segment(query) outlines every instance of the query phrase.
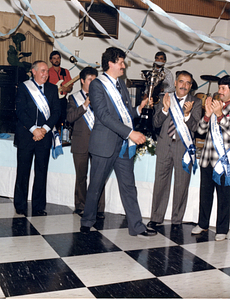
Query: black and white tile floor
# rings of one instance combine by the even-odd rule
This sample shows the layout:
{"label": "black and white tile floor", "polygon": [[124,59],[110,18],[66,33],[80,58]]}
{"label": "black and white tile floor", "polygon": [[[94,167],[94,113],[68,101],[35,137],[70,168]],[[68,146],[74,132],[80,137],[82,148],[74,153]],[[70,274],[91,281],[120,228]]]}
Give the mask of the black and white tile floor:
{"label": "black and white tile floor", "polygon": [[[192,236],[191,231],[195,224],[189,223],[184,223],[179,231],[172,231],[169,221],[158,227],[158,234],[153,237],[132,237],[128,235],[127,224],[125,216],[105,213],[106,218],[97,222],[89,235],[81,235],[80,230],[80,217],[72,213],[73,209],[62,205],[47,204],[48,216],[44,217],[19,216],[15,212],[11,199],[0,197],[0,298],[230,298],[230,240],[219,242],[214,241],[215,232],[211,230],[198,236]],[[145,224],[150,220],[144,219]]]}

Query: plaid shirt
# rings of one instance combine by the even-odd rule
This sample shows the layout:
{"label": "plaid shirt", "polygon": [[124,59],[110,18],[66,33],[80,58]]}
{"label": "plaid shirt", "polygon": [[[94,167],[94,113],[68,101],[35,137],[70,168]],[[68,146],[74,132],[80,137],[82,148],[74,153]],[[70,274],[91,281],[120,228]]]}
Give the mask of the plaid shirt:
{"label": "plaid shirt", "polygon": [[[207,133],[203,149],[202,150],[200,161],[199,163],[201,167],[207,167],[209,163],[214,167],[217,162],[219,158],[219,157],[214,147],[211,136],[210,127],[210,121],[205,121],[207,117],[204,116],[199,122],[197,131],[201,134]],[[230,149],[230,105],[228,100],[228,105],[222,109],[223,114],[219,119],[218,117],[217,121],[222,130],[223,142],[226,150]]]}

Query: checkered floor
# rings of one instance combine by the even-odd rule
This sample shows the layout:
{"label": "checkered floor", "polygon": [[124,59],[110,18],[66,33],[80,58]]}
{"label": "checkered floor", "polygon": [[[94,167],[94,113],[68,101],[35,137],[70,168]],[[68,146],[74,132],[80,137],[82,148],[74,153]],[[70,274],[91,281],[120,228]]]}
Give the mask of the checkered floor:
{"label": "checkered floor", "polygon": [[[191,231],[195,224],[189,223],[184,223],[180,231],[172,231],[169,222],[158,227],[158,234],[153,237],[132,237],[128,235],[126,217],[105,212],[106,218],[97,222],[88,236],[80,234],[80,217],[72,213],[74,208],[51,204],[47,204],[48,216],[44,217],[19,216],[15,212],[11,199],[0,197],[0,298],[160,298],[230,298],[230,240],[215,242],[215,232],[211,230],[198,236],[192,236]],[[145,224],[150,220],[144,219]]]}

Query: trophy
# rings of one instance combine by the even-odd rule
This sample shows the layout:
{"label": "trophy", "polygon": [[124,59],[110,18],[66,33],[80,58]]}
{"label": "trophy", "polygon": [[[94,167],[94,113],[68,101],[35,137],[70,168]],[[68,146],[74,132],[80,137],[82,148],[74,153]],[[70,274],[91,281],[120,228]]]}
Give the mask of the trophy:
{"label": "trophy", "polygon": [[[153,97],[153,92],[155,88],[156,87],[163,81],[165,77],[165,73],[163,67],[159,72],[155,67],[155,63],[153,66],[153,70],[151,71],[146,70],[142,70],[142,72],[145,77],[146,82],[149,86],[148,96],[148,100],[146,105],[142,110],[141,117],[140,115],[140,120],[135,129],[141,132],[145,135],[147,136],[151,136],[154,140],[156,140],[156,136],[152,125],[152,120],[154,109],[149,104],[151,97]],[[155,105],[160,101],[158,95],[155,95],[153,104]]]}

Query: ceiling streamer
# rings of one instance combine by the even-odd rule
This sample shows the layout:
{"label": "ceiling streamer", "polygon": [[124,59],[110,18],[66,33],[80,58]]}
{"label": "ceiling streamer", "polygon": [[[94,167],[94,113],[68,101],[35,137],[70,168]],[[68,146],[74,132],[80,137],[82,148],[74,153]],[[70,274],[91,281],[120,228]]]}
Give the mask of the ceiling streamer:
{"label": "ceiling streamer", "polygon": [[174,23],[182,30],[186,32],[195,34],[203,41],[207,43],[214,44],[216,44],[223,48],[225,50],[230,50],[230,45],[220,43],[211,38],[206,34],[201,31],[191,29],[189,26],[173,17],[168,14],[162,9],[157,5],[148,0],[140,0],[144,3],[151,7],[154,12],[158,14],[167,18]]}
{"label": "ceiling streamer", "polygon": [[[5,34],[4,34],[0,32],[0,37],[3,36],[5,36],[13,34],[21,24],[22,23],[24,18],[24,13],[20,18],[17,25],[12,29],[11,29]],[[19,2],[18,0],[14,0],[17,7],[18,2]],[[28,8],[27,6],[25,9],[25,12]],[[28,1],[31,2],[31,0]]]}
{"label": "ceiling streamer", "polygon": [[[114,5],[110,0],[103,0],[106,4],[116,9],[121,17],[127,22],[135,26],[139,29],[134,39],[128,47],[128,48],[120,43],[120,42],[109,35],[106,31],[96,20],[91,17],[78,0],[70,0],[73,5],[79,10],[83,12],[84,16],[87,15],[97,29],[102,33],[108,36],[117,46],[122,48],[132,55],[133,57],[141,59],[148,63],[152,63],[154,61],[151,59],[145,58],[131,50],[135,42],[141,33],[150,38],[153,38],[161,45],[167,46],[171,48],[176,51],[181,51],[188,55],[180,60],[172,63],[177,63],[182,61],[190,55],[210,54],[214,52],[219,51],[222,49],[226,50],[230,50],[230,45],[220,43],[215,40],[211,38],[206,34],[200,31],[194,30],[182,22],[171,16],[166,13],[165,11],[155,4],[148,0],[140,0],[149,6],[148,13],[151,8],[155,13],[167,18],[178,26],[180,29],[189,33],[196,34],[204,43],[215,44],[219,45],[220,48],[208,51],[198,51],[199,47],[194,51],[188,50],[184,50],[172,45],[170,45],[162,40],[155,37],[145,29],[143,28],[146,20],[146,16],[142,23],[142,26],[137,25],[130,17],[123,12],[117,9]],[[22,13],[22,16],[18,22],[22,22],[25,15],[32,20],[35,24],[40,26],[46,33],[56,41],[62,50],[68,53],[72,56],[71,51],[64,45],[57,40],[55,34],[62,34],[60,35],[68,34],[77,24],[70,29],[63,32],[55,32],[51,31],[48,27],[34,11],[30,4],[31,0],[20,0],[26,4],[26,9],[23,9],[19,0],[13,0],[15,4],[19,9]],[[77,61],[81,63],[90,65],[94,67],[97,65],[89,63],[80,58],[73,55]],[[28,7],[32,11],[36,18],[36,20],[31,17],[28,11]],[[8,32],[11,34],[16,30],[18,26]],[[224,38],[218,37],[216,39],[222,39]]]}
{"label": "ceiling streamer", "polygon": [[[172,21],[182,30],[188,32],[197,34],[199,38],[203,41],[202,46],[204,45],[204,42],[211,43],[212,41],[222,47],[213,50],[205,51],[198,51],[202,48],[201,45],[194,51],[180,49],[180,48],[169,44],[153,36],[153,35],[143,28],[138,26],[132,19],[123,12],[117,9],[111,1],[112,0],[103,0],[106,4],[116,9],[117,11],[123,19],[139,28],[139,31],[136,36],[134,40],[130,45],[133,46],[132,43],[137,39],[137,35],[140,36],[140,33],[142,33],[148,37],[152,37],[161,45],[172,47],[171,48],[176,51],[182,51],[188,55],[179,60],[173,62],[167,63],[168,65],[177,63],[181,63],[182,61],[187,59],[193,55],[211,54],[219,51],[223,49],[226,50],[230,50],[230,46],[225,44],[220,43],[210,38],[211,33],[214,32],[216,26],[225,10],[227,3],[224,6],[221,13],[209,35],[201,31],[192,30],[191,28],[182,22],[173,17],[169,16],[165,11],[155,4],[154,4],[148,0],[140,0],[149,6],[147,13],[148,14],[150,8],[156,13],[160,15],[168,18]],[[226,40],[225,38],[221,37],[216,37],[217,40]]]}
{"label": "ceiling streamer", "polygon": [[[39,16],[35,13],[30,4],[28,1],[29,0],[20,0],[23,1],[33,13],[36,18],[38,24],[44,31],[47,34],[56,41],[62,50],[72,56],[72,54],[70,50],[64,45],[57,40],[54,36],[52,32],[49,28]],[[78,62],[89,65],[93,67],[96,67],[97,65],[93,63],[89,63],[78,57],[75,57]],[[29,18],[32,20],[31,16],[20,6],[21,11]]]}
{"label": "ceiling streamer", "polygon": [[[56,32],[58,31],[53,31],[53,32],[55,35],[55,37],[63,37],[70,34],[78,28],[80,24],[83,20],[85,18],[85,14],[78,23],[77,23],[72,27],[71,28],[64,31]],[[94,0],[91,0],[91,1],[90,5],[87,8],[87,13],[91,8],[91,7],[94,2]]]}

